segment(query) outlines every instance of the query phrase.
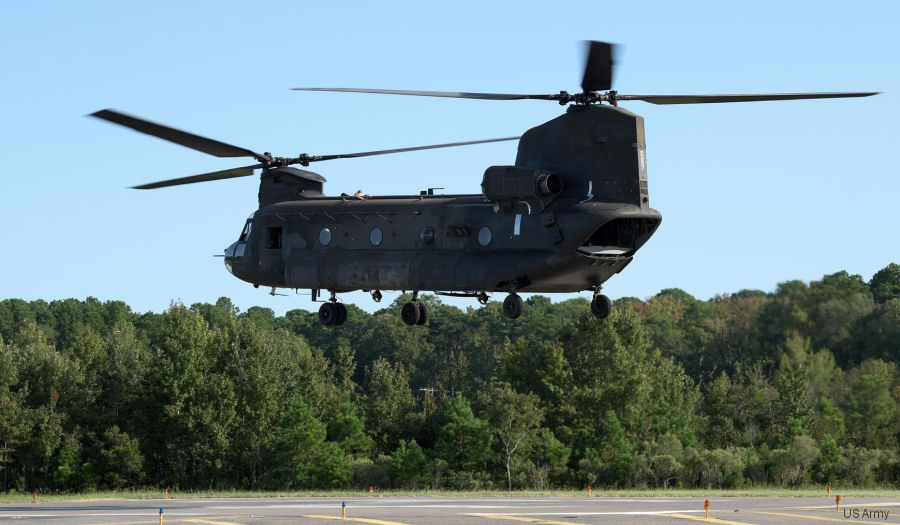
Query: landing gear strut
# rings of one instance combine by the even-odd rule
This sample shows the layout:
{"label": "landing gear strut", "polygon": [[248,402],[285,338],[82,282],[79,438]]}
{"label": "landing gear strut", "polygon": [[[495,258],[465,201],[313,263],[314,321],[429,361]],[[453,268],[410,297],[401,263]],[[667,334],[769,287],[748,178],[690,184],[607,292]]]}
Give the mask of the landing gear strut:
{"label": "landing gear strut", "polygon": [[522,314],[523,308],[523,300],[517,293],[511,293],[504,299],[503,306],[503,312],[505,316],[511,319],[516,319]]}
{"label": "landing gear strut", "polygon": [[418,292],[414,290],[412,300],[403,306],[401,312],[401,317],[405,324],[412,326],[413,325],[423,325],[427,322],[428,314],[428,307],[418,299]]}
{"label": "landing gear strut", "polygon": [[336,326],[341,325],[347,320],[347,308],[341,303],[337,302],[337,298],[335,293],[332,293],[329,302],[323,303],[319,310],[319,319],[322,324],[328,326]]}
{"label": "landing gear strut", "polygon": [[612,306],[610,299],[606,296],[600,293],[599,285],[594,292],[594,296],[590,304],[591,313],[598,319],[604,319],[610,314]]}

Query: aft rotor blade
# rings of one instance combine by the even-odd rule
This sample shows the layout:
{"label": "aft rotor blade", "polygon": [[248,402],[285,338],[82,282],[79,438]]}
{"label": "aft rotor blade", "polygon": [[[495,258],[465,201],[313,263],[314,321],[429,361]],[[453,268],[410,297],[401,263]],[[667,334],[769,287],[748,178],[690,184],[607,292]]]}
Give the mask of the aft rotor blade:
{"label": "aft rotor blade", "polygon": [[581,85],[583,92],[606,91],[611,89],[613,76],[613,67],[615,63],[615,45],[606,42],[588,41],[588,55],[585,64],[583,79]]}
{"label": "aft rotor blade", "polygon": [[346,158],[354,158],[414,151],[443,148],[486,143],[514,140],[519,139],[520,136],[498,138],[431,145],[384,150],[331,155],[310,156],[307,162],[311,162]]}
{"label": "aft rotor blade", "polygon": [[145,184],[131,187],[135,189],[152,189],[164,187],[227,179],[252,175],[254,169],[265,167],[262,163],[256,165],[243,167],[184,177]]}
{"label": "aft rotor blade", "polygon": [[112,109],[104,109],[91,114],[89,116],[115,123],[195,150],[219,157],[239,157],[248,156],[264,162],[266,157],[251,150],[232,145],[190,133],[123,113]]}
{"label": "aft rotor blade", "polygon": [[435,97],[477,99],[492,100],[521,100],[525,99],[548,100],[559,100],[559,94],[519,94],[485,93],[438,91],[403,90],[385,89],[347,88],[292,88],[293,90],[308,91],[341,92],[349,92],[379,94],[386,94]]}
{"label": "aft rotor blade", "polygon": [[638,100],[660,105],[679,104],[695,104],[766,101],[810,99],[865,97],[875,95],[880,92],[824,92],[820,93],[793,93],[771,94],[732,94],[710,95],[616,95],[616,99],[620,101],[629,100]]}

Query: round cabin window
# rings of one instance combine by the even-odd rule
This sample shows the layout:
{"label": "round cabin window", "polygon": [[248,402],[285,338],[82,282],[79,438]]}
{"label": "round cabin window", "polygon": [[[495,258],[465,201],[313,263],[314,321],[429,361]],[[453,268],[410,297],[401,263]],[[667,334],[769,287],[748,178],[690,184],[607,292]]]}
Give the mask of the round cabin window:
{"label": "round cabin window", "polygon": [[319,241],[322,246],[327,246],[331,242],[332,238],[332,232],[327,228],[323,228],[319,234]]}
{"label": "round cabin window", "polygon": [[370,232],[369,238],[371,245],[375,246],[379,246],[383,239],[383,233],[381,229],[375,226]]}
{"label": "round cabin window", "polygon": [[479,230],[478,237],[478,241],[481,246],[486,246],[490,244],[492,239],[492,233],[489,227],[485,226]]}
{"label": "round cabin window", "polygon": [[435,230],[431,227],[427,227],[423,229],[420,236],[423,243],[427,244],[431,243],[434,239],[435,235]]}

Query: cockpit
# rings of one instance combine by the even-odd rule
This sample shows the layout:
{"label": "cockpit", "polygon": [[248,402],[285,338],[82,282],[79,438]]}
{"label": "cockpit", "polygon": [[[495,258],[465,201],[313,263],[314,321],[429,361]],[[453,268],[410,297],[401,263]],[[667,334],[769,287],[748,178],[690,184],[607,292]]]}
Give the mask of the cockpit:
{"label": "cockpit", "polygon": [[238,240],[225,249],[224,256],[225,264],[226,268],[230,273],[234,274],[234,264],[239,262],[243,257],[246,249],[246,245],[250,238],[252,229],[254,213],[250,214],[242,230]]}

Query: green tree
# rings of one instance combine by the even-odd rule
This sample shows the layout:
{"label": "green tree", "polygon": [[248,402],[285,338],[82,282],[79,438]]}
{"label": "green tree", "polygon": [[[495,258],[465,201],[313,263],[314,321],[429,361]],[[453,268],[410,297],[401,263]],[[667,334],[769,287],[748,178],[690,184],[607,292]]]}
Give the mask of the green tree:
{"label": "green tree", "polygon": [[151,448],[150,461],[162,470],[156,473],[160,481],[177,486],[189,486],[210,483],[223,466],[230,444],[229,435],[234,423],[236,401],[233,384],[230,379],[214,366],[216,350],[213,337],[202,317],[179,304],[174,304],[163,316],[164,323],[149,374],[152,388],[144,402],[150,419],[147,439]]}
{"label": "green tree", "polygon": [[614,411],[607,409],[602,421],[601,447],[599,451],[600,458],[605,466],[604,476],[601,480],[610,485],[625,486],[631,478],[632,459],[636,449],[633,444],[626,436],[625,432]]}
{"label": "green tree", "polygon": [[738,405],[740,401],[735,398],[736,388],[734,388],[728,375],[723,372],[720,376],[707,385],[702,405],[702,411],[706,420],[706,429],[703,436],[703,443],[710,448],[723,448],[739,443],[741,439],[740,433],[742,429],[737,427],[734,419],[739,413]]}
{"label": "green tree", "polygon": [[388,452],[392,444],[399,442],[406,415],[412,411],[414,403],[406,372],[402,364],[393,365],[384,358],[380,358],[374,362],[367,372],[365,384],[365,396],[363,402],[365,418],[369,425],[370,433],[379,450]]}
{"label": "green tree", "polygon": [[138,440],[121,431],[116,425],[103,432],[100,454],[102,461],[98,468],[108,486],[114,489],[120,489],[126,486],[133,486],[140,482],[143,475],[143,465],[144,459],[140,451]]}
{"label": "green tree", "polygon": [[352,455],[361,455],[371,450],[372,446],[372,440],[365,432],[363,421],[358,417],[356,409],[348,397],[339,406],[334,416],[328,423],[328,440],[339,443],[345,452]]}
{"label": "green tree", "polygon": [[19,380],[20,374],[20,367],[16,349],[3,343],[0,337],[0,468],[3,478],[3,491],[9,490],[10,471],[16,467],[17,452],[26,444],[31,433],[32,421],[29,411],[24,402],[27,395],[27,385],[22,385]]}
{"label": "green tree", "polygon": [[447,464],[449,469],[460,472],[469,472],[484,471],[490,453],[491,435],[487,422],[475,416],[468,401],[461,394],[457,394],[446,410],[445,417],[447,422],[441,429],[436,449],[440,456]]}
{"label": "green tree", "polygon": [[897,446],[897,435],[899,416],[897,403],[891,395],[892,380],[896,371],[896,365],[878,360],[864,362],[849,374],[849,391],[843,405],[846,416],[848,437],[853,444],[874,448],[888,448]]}
{"label": "green tree", "polygon": [[391,470],[392,478],[399,486],[411,488],[417,490],[426,468],[427,459],[423,450],[414,439],[408,442],[401,439],[399,445],[392,455]]}
{"label": "green tree", "polygon": [[[681,367],[652,350],[649,335],[635,311],[618,309],[600,324],[586,312],[574,322],[570,331],[561,338],[568,366],[572,373],[572,387],[566,395],[570,401],[560,407],[547,406],[548,422],[561,421],[561,425],[553,427],[563,441],[576,450],[601,449],[598,438],[602,433],[602,419],[612,409],[629,438],[636,443],[672,431],[687,440],[695,439],[691,430],[699,395],[694,384]],[[568,435],[563,432],[567,429],[571,429]]]}
{"label": "green tree", "polygon": [[661,436],[647,448],[647,452],[648,462],[653,484],[657,487],[661,487],[666,490],[671,483],[677,479],[684,466],[679,462],[683,457],[683,448],[681,442],[677,437],[670,434],[666,434]]}
{"label": "green tree", "polygon": [[222,321],[222,330],[216,332],[217,362],[210,366],[221,371],[233,389],[234,401],[234,425],[227,428],[229,447],[228,464],[234,476],[241,484],[257,490],[269,466],[273,437],[287,393],[281,377],[285,364],[292,361],[284,345],[278,344],[276,334],[247,319],[232,316]]}
{"label": "green tree", "polygon": [[533,394],[522,394],[512,389],[507,383],[493,383],[482,395],[481,403],[484,407],[483,413],[488,422],[490,430],[497,438],[502,448],[506,470],[508,490],[512,491],[512,479],[510,466],[513,456],[519,448],[523,441],[529,439],[536,431],[541,423],[542,411],[538,405],[538,397]]}
{"label": "green tree", "polygon": [[853,359],[848,359],[849,362],[855,362],[867,359],[879,359],[896,363],[900,361],[900,298],[892,298],[879,305],[871,314],[861,320],[856,326],[854,332]]}
{"label": "green tree", "polygon": [[790,439],[789,424],[792,420],[797,422],[805,433],[810,424],[811,406],[809,395],[809,382],[805,366],[808,355],[806,349],[809,342],[797,336],[790,336],[786,342],[786,348],[780,359],[780,364],[773,381],[773,385],[777,393],[776,404],[774,408],[773,432],[776,437],[780,433],[782,439]]}
{"label": "green tree", "polygon": [[807,436],[795,436],[786,449],[778,449],[773,451],[771,459],[774,480],[780,485],[785,486],[798,484],[808,479],[808,473],[821,452],[813,439]]}
{"label": "green tree", "polygon": [[276,447],[278,454],[280,479],[288,483],[288,487],[305,489],[318,488],[337,488],[346,486],[350,480],[351,472],[349,460],[338,444],[326,440],[326,426],[315,417],[300,395],[296,395],[292,399],[279,425],[281,430]]}
{"label": "green tree", "polygon": [[900,264],[894,263],[890,263],[889,265],[875,273],[868,284],[876,304],[882,304],[892,299],[896,299],[900,298]]}
{"label": "green tree", "polygon": [[548,489],[551,482],[568,483],[568,463],[572,453],[571,449],[557,439],[553,432],[547,428],[541,428],[531,440],[529,456],[534,462],[538,470],[532,487],[539,490]]}

